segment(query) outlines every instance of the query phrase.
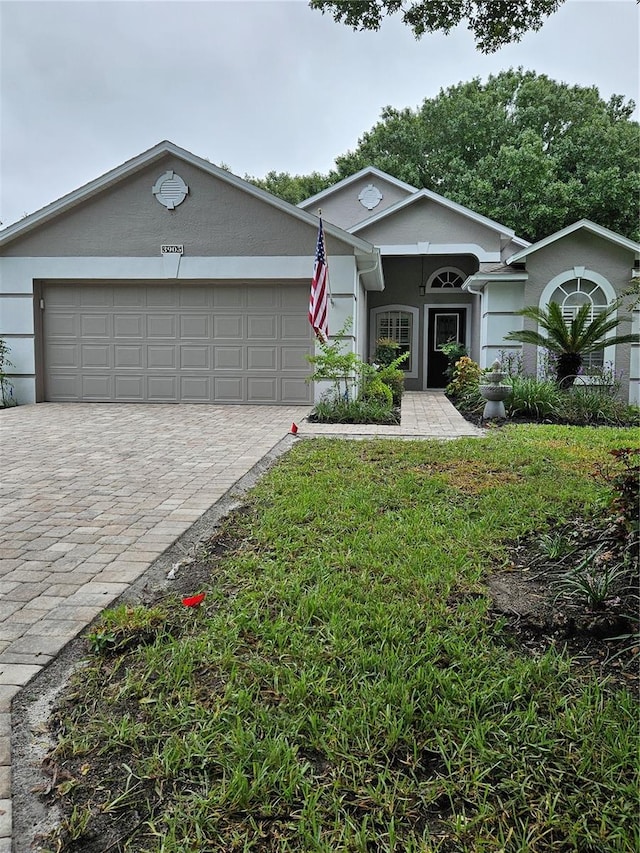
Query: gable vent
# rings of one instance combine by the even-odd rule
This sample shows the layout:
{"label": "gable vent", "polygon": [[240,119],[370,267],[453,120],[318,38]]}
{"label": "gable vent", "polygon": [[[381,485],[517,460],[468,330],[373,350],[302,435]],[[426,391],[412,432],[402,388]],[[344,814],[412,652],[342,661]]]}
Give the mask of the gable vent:
{"label": "gable vent", "polygon": [[164,206],[169,210],[173,209],[184,201],[189,191],[188,187],[181,177],[172,171],[168,171],[158,178],[154,185],[152,191],[158,202]]}

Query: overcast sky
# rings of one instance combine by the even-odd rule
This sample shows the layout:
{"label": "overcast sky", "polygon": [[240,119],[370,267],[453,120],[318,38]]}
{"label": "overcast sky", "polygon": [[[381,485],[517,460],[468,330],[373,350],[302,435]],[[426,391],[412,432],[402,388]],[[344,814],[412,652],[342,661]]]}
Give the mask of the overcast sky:
{"label": "overcast sky", "polygon": [[235,174],[263,177],[271,169],[299,174],[330,170],[336,156],[356,147],[358,138],[375,124],[384,105],[414,108],[444,87],[518,66],[573,85],[596,85],[604,99],[616,93],[639,102],[639,7],[634,0],[570,0],[536,33],[488,57],[476,51],[471,35],[462,27],[449,35],[426,36],[418,42],[399,20],[387,19],[379,33],[359,33],[308,7],[304,0],[250,2],[199,0],[67,0],[0,0],[0,219],[5,227],[167,138],[213,163],[226,163]]}

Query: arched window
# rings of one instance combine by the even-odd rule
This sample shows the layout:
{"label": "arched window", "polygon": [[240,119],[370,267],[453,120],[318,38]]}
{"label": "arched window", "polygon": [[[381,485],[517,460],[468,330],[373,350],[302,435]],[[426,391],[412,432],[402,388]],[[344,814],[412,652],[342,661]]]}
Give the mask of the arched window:
{"label": "arched window", "polygon": [[600,313],[607,305],[607,299],[602,289],[594,282],[578,278],[566,282],[556,288],[549,300],[560,304],[565,321],[571,322],[585,303],[590,305],[589,320],[591,320]]}
{"label": "arched window", "polygon": [[[600,286],[592,281],[578,277],[564,282],[553,291],[549,300],[560,305],[566,324],[570,324],[580,309],[586,304],[590,306],[588,321],[593,319],[606,308],[608,303],[606,295]],[[589,368],[601,367],[604,363],[604,350],[584,356],[584,367]]]}
{"label": "arched window", "polygon": [[456,268],[451,267],[447,267],[439,270],[430,276],[427,283],[427,287],[433,289],[460,289],[467,277],[463,272]]}

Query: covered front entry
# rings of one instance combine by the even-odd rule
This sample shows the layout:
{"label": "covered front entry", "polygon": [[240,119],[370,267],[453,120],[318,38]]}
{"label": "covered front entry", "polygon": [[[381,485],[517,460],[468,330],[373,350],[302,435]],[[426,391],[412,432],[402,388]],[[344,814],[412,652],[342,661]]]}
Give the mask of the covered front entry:
{"label": "covered front entry", "polygon": [[45,283],[42,289],[42,366],[45,400],[53,402],[195,402],[269,404],[309,404],[312,400],[312,387],[304,380],[311,370],[305,358],[314,348],[308,318],[308,283],[267,282],[263,283],[166,283],[160,282],[104,283],[95,282]]}
{"label": "covered front entry", "polygon": [[448,362],[447,358],[441,351],[442,346],[450,342],[458,342],[466,346],[467,338],[467,308],[443,306],[427,307],[425,359],[426,387],[430,389],[444,388],[448,383],[446,372]]}

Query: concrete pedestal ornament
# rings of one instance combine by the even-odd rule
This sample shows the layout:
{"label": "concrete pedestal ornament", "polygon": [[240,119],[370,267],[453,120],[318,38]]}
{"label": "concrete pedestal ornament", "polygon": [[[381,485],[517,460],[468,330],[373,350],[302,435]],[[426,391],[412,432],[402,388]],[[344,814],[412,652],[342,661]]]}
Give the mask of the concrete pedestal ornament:
{"label": "concrete pedestal ornament", "polygon": [[483,412],[483,419],[502,418],[506,418],[506,414],[503,400],[504,401],[511,391],[510,386],[502,384],[506,374],[501,371],[501,366],[500,362],[497,358],[491,365],[491,371],[483,376],[486,383],[479,386],[480,395],[487,400]]}

